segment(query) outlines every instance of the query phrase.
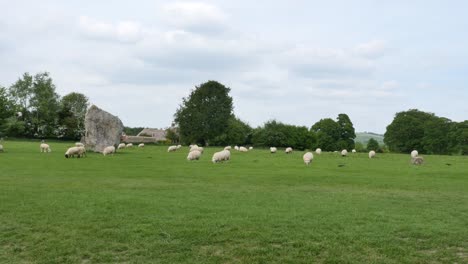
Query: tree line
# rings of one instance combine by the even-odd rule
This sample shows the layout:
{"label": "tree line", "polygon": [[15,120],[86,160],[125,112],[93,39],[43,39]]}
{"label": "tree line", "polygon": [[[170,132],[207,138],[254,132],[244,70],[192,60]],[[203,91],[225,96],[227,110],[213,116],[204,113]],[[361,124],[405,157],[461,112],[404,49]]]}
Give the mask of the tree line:
{"label": "tree line", "polygon": [[55,138],[79,140],[84,132],[84,119],[89,103],[87,97],[80,93],[73,92],[61,97],[57,94],[55,86],[49,72],[41,72],[33,76],[28,73],[24,73],[17,81],[7,88],[0,86],[0,136],[39,138]]}

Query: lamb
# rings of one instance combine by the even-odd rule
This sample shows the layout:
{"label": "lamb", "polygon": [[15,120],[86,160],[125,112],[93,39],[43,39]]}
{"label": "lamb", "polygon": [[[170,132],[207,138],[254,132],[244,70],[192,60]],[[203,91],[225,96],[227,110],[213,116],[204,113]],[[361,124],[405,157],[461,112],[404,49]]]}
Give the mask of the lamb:
{"label": "lamb", "polygon": [[126,146],[125,143],[121,143],[118,145],[118,149],[126,148],[124,147]]}
{"label": "lamb", "polygon": [[133,146],[133,144],[132,143],[128,143],[126,146],[126,148],[132,148]]}
{"label": "lamb", "polygon": [[109,154],[114,154],[115,152],[115,147],[113,146],[109,146],[105,148],[104,149],[102,152],[104,156],[108,155]]}
{"label": "lamb", "polygon": [[290,147],[289,147],[285,149],[285,153],[288,154],[292,153],[293,149]]}
{"label": "lamb", "polygon": [[372,150],[371,150],[368,155],[369,155],[369,158],[374,158],[376,156],[376,152]]}
{"label": "lamb", "polygon": [[240,148],[239,146],[239,151],[242,152],[248,152],[248,149],[242,146]]}
{"label": "lamb", "polygon": [[226,150],[231,150],[231,146],[227,146],[223,149]]}
{"label": "lamb", "polygon": [[347,157],[348,151],[345,149],[341,151],[341,156],[345,157],[346,155]]}
{"label": "lamb", "polygon": [[311,163],[313,159],[313,153],[309,152],[308,152],[304,154],[303,157],[304,162],[308,167],[310,163]]}
{"label": "lamb", "polygon": [[415,156],[417,157],[413,157],[411,160],[412,164],[415,165],[421,165],[424,161],[424,160],[422,156]]}
{"label": "lamb", "polygon": [[228,150],[222,150],[222,151],[214,153],[213,157],[212,158],[212,162],[215,163],[219,162],[226,161],[230,160],[230,151]]}
{"label": "lamb", "polygon": [[80,142],[76,142],[75,145],[77,147],[84,147],[84,144]]}
{"label": "lamb", "polygon": [[277,148],[275,147],[270,147],[270,153],[276,153],[277,152]]}
{"label": "lamb", "polygon": [[356,153],[356,150],[354,149],[352,149],[352,153]]}
{"label": "lamb", "polygon": [[40,146],[40,152],[42,153],[51,152],[51,149],[49,145],[45,143],[41,143]]}
{"label": "lamb", "polygon": [[79,159],[85,152],[85,148],[83,147],[78,147],[74,146],[76,147],[70,147],[65,153],[65,158],[70,158],[75,156],[76,155]]}
{"label": "lamb", "polygon": [[188,161],[195,160],[199,160],[199,157],[200,159],[202,153],[200,151],[196,150],[189,152],[188,157],[187,155],[187,159]]}
{"label": "lamb", "polygon": [[169,146],[167,152],[173,152],[177,150],[177,146]]}
{"label": "lamb", "polygon": [[239,150],[239,147],[237,145],[233,148],[236,150]]}
{"label": "lamb", "polygon": [[413,150],[411,153],[411,157],[414,158],[416,158],[418,155],[418,151],[417,150]]}
{"label": "lamb", "polygon": [[253,150],[253,147],[251,146],[250,145],[249,150]]}
{"label": "lamb", "polygon": [[316,154],[320,155],[322,151],[320,148],[318,148],[315,150]]}
{"label": "lamb", "polygon": [[140,148],[142,148],[146,145],[144,143],[140,143],[138,146]]}

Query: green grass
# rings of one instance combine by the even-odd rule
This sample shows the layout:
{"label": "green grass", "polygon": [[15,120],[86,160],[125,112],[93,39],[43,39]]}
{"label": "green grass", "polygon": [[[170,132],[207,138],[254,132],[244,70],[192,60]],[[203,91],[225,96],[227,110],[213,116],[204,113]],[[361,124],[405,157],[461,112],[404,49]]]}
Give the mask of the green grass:
{"label": "green grass", "polygon": [[52,153],[39,153],[39,143],[15,141],[3,142],[6,151],[0,155],[0,263],[468,263],[468,164],[466,156],[425,156],[426,163],[420,167],[409,165],[409,155],[382,154],[370,161],[365,154],[354,154],[344,159],[335,153],[316,154],[312,166],[306,167],[302,161],[302,152],[269,154],[266,150],[254,150],[248,153],[232,152],[232,161],[222,164],[213,164],[209,161],[216,148],[208,148],[200,161],[190,162],[186,161],[187,147],[173,153],[167,153],[165,147],[148,146],[143,149],[127,149],[108,157],[93,153],[82,159],[64,159],[67,143],[51,143]]}

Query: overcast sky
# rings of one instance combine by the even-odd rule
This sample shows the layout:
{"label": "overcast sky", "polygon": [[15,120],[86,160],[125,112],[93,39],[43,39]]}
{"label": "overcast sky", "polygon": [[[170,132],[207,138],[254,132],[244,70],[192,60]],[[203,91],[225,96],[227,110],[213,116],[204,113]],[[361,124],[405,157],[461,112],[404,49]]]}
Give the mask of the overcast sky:
{"label": "overcast sky", "polygon": [[231,88],[236,115],[253,126],[257,126],[272,118],[290,124],[310,126],[322,118],[335,118],[341,112],[349,115],[357,131],[370,131],[383,133],[396,112],[416,108],[458,121],[468,119],[468,15],[468,1],[373,1],[265,1],[87,1],[10,1],[0,0],[0,85],[8,87],[24,73],[50,72],[60,96],[74,91],[86,94],[92,103],[120,117],[126,126],[165,127],[170,125],[174,113],[181,101],[197,85],[209,80],[216,80]]}

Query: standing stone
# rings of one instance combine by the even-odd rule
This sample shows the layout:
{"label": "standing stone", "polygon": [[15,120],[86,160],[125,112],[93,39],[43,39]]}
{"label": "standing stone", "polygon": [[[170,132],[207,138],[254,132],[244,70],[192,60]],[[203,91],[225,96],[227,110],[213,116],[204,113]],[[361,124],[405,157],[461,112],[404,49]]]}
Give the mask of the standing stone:
{"label": "standing stone", "polygon": [[85,118],[85,135],[82,141],[85,145],[86,149],[97,152],[102,152],[105,147],[110,146],[117,146],[120,142],[121,137],[123,129],[123,124],[119,118],[107,112],[102,110],[93,104],[87,111]]}

